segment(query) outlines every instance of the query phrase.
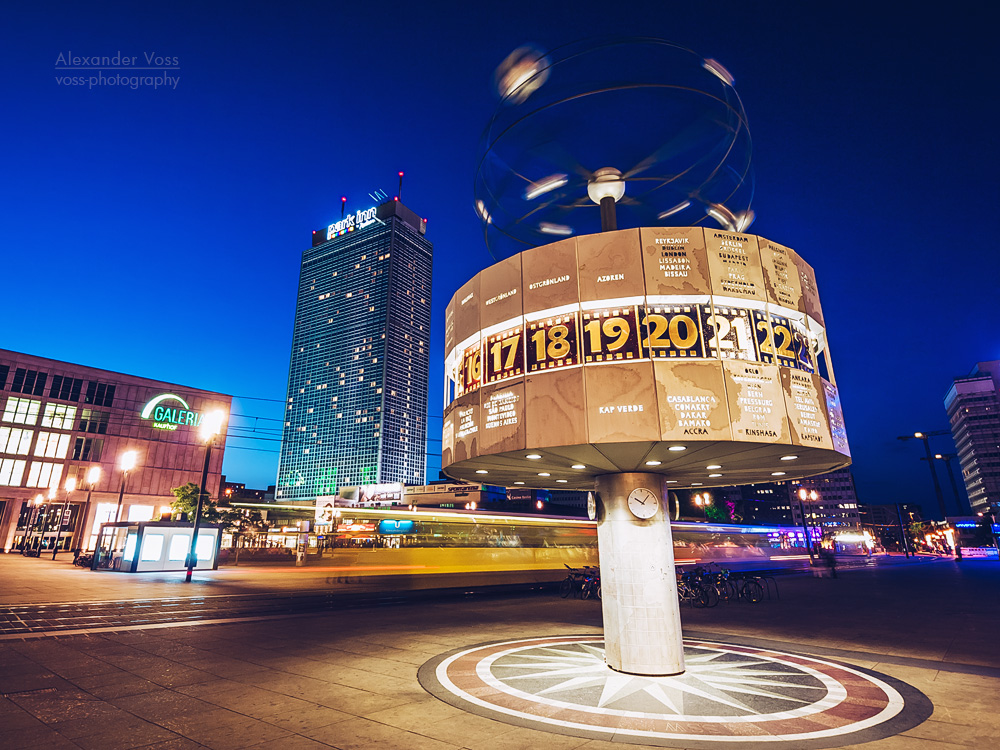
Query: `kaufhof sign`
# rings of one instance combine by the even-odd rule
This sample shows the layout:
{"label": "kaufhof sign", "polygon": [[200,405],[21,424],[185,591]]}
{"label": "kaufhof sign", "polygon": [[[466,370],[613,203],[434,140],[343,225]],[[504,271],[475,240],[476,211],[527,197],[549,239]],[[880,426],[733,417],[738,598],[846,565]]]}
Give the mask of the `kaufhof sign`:
{"label": "kaufhof sign", "polygon": [[202,414],[191,409],[187,402],[180,396],[168,393],[157,395],[146,403],[140,413],[140,417],[145,420],[151,420],[153,428],[173,431],[182,426],[198,427],[201,423]]}

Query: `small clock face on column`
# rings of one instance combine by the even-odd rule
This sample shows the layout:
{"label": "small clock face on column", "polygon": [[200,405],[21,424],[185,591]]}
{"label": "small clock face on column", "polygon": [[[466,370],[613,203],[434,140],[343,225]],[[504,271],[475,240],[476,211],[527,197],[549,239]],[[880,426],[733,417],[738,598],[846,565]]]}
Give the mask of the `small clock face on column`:
{"label": "small clock face on column", "polygon": [[592,520],[596,520],[597,514],[597,507],[595,493],[593,492],[588,492],[587,505],[588,517]]}
{"label": "small clock face on column", "polygon": [[656,514],[659,504],[657,496],[651,490],[644,488],[637,488],[631,491],[627,499],[627,504],[629,509],[635,517],[645,520],[651,518]]}

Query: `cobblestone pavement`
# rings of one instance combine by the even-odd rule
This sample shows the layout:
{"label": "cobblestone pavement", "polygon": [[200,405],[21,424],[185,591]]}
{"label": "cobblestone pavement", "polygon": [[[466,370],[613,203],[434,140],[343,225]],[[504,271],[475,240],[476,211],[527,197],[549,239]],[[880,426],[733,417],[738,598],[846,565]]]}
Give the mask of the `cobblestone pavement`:
{"label": "cobblestone pavement", "polygon": [[[376,606],[363,602],[306,616],[284,611],[282,618],[210,625],[176,621],[173,627],[119,625],[117,630],[81,635],[12,637],[0,642],[0,748],[255,748],[468,748],[580,748],[606,750],[622,745],[515,726],[465,712],[428,695],[417,681],[417,668],[434,657],[457,648],[500,639],[600,634],[600,604],[537,593],[459,599],[419,598]],[[1000,729],[1000,650],[994,631],[1000,618],[1000,567],[995,562],[942,562],[850,571],[833,580],[793,576],[781,579],[781,598],[756,605],[742,603],[706,610],[682,609],[685,637],[820,656],[888,675],[921,690],[935,705],[930,719],[898,735],[857,747],[926,750],[993,746]],[[0,557],[0,578],[4,590],[30,585],[13,580],[15,569]],[[192,590],[199,596],[224,589],[208,583]],[[191,606],[194,602],[160,602],[156,607]],[[225,597],[263,593],[226,589]]]}

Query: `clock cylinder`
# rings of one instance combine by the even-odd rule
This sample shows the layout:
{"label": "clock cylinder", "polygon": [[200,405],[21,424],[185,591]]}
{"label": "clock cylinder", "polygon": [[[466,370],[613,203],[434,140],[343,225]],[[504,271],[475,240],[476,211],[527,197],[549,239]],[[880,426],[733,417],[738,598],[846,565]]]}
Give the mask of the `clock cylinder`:
{"label": "clock cylinder", "polygon": [[[600,501],[597,515],[606,657],[607,665],[615,670],[634,674],[669,675],[685,672],[672,539],[667,501],[668,493],[663,475],[637,472],[609,474],[596,477],[595,486]],[[628,508],[628,495],[637,488],[649,489],[657,499],[658,510],[650,519],[638,519]]]}

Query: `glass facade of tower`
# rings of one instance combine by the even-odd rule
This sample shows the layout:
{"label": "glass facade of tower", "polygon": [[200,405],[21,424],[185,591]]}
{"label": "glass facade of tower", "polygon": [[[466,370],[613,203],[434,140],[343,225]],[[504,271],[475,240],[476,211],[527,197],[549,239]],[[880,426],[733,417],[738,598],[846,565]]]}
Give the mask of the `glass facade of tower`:
{"label": "glass facade of tower", "polygon": [[391,201],[314,233],[313,247],[303,253],[293,334],[286,408],[276,493],[276,500],[309,500],[335,494],[341,486],[395,482],[420,485],[425,482],[427,402],[429,362],[432,245],[425,237],[426,223],[398,201]]}

